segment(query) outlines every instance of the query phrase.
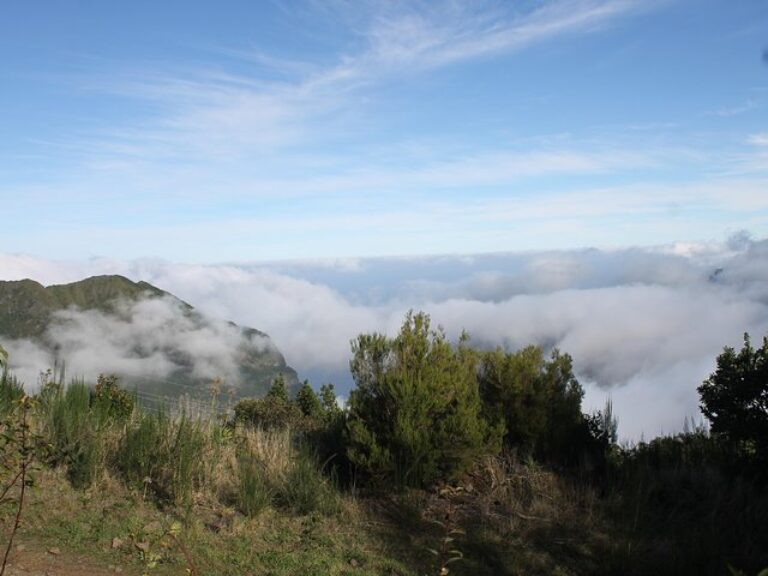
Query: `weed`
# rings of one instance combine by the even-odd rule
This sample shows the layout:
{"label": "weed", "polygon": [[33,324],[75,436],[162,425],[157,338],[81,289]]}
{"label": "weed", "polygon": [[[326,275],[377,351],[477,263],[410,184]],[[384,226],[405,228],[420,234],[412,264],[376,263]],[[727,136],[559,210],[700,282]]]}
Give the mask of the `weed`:
{"label": "weed", "polygon": [[239,480],[237,505],[240,511],[248,516],[256,516],[271,504],[275,495],[275,490],[268,478],[265,466],[260,460],[250,454],[243,454],[238,459],[238,476]]}
{"label": "weed", "polygon": [[26,395],[18,400],[18,423],[11,420],[5,421],[2,426],[3,432],[3,469],[12,471],[16,466],[18,470],[7,484],[0,489],[0,503],[8,497],[9,492],[18,484],[19,492],[14,520],[0,568],[0,576],[4,575],[15,536],[19,528],[24,507],[26,491],[31,482],[29,474],[35,455],[34,439],[30,430],[29,415],[32,404],[32,399]]}

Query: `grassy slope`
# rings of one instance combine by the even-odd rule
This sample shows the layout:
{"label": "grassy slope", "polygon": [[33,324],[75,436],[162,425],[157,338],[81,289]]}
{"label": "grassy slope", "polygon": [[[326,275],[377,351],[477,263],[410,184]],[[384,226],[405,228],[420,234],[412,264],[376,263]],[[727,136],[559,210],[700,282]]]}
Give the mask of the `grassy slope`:
{"label": "grassy slope", "polygon": [[[523,574],[728,575],[728,562],[752,575],[768,565],[768,496],[762,487],[722,473],[709,464],[703,466],[673,457],[670,465],[651,464],[662,454],[650,446],[625,465],[626,478],[598,484],[504,456],[484,459],[456,485],[389,495],[354,496],[354,491],[339,492],[290,432],[225,427],[213,421],[140,413],[104,419],[113,404],[91,403],[87,387],[78,383],[65,389],[47,389],[28,411],[31,436],[41,441],[36,483],[30,490],[19,539],[32,550],[58,546],[65,555],[84,555],[101,566],[120,565],[128,573],[140,573],[146,555],[159,554],[154,574],[185,574],[185,549],[200,574],[334,574],[398,576],[440,574],[438,560],[455,547],[464,558],[450,567],[450,574],[479,576]],[[0,443],[0,491],[19,468],[19,434],[21,389],[7,384],[0,393],[0,437],[11,438],[11,445]],[[0,504],[0,535],[9,535],[16,507],[13,497]],[[179,544],[163,533],[174,522],[180,522]],[[672,437],[659,444],[664,450],[683,446],[685,439]],[[695,444],[706,437],[693,435],[687,439]],[[88,488],[73,489],[72,481]]]}
{"label": "grassy slope", "polygon": [[[464,560],[450,565],[451,574],[480,575],[528,574],[614,574],[607,527],[591,492],[576,489],[553,474],[535,468],[515,467],[515,476],[498,477],[499,469],[490,464],[462,488],[435,492],[411,492],[401,496],[356,499],[345,495],[337,514],[299,514],[271,506],[252,519],[232,509],[201,500],[188,508],[159,508],[108,476],[86,491],[72,489],[60,471],[44,471],[39,477],[37,487],[32,491],[19,541],[37,548],[59,547],[68,554],[85,555],[102,566],[121,566],[126,573],[140,573],[144,565],[138,543],[150,541],[152,551],[160,551],[163,560],[151,573],[162,575],[183,574],[186,566],[183,554],[178,545],[163,546],[157,537],[158,528],[178,519],[185,525],[180,536],[200,574],[324,575],[329,574],[405,576],[440,573],[436,559],[429,549],[440,550],[449,529],[463,530],[450,545],[462,551]],[[112,547],[115,537],[121,541],[120,547]],[[3,529],[10,518],[6,509]]]}
{"label": "grassy slope", "polygon": [[[178,545],[165,546],[157,538],[158,524],[167,526],[175,519],[180,519],[185,525],[179,539],[188,550],[200,574],[312,574],[408,575],[417,573],[406,567],[414,559],[399,559],[400,553],[389,549],[371,528],[373,524],[358,503],[347,499],[340,514],[329,517],[316,514],[294,515],[273,509],[264,510],[257,518],[248,518],[229,510],[199,506],[185,512],[181,510],[162,510],[142,499],[140,494],[128,492],[120,483],[107,480],[84,492],[72,489],[61,474],[48,472],[41,475],[38,489],[32,491],[25,523],[18,541],[47,547],[56,546],[73,553],[86,555],[103,565],[121,566],[126,573],[140,573],[144,566],[138,543],[149,542],[151,550],[161,553],[162,561],[152,572],[160,575],[184,574],[186,566],[183,554]],[[117,547],[112,547],[115,537],[123,542]]]}
{"label": "grassy slope", "polygon": [[[185,574],[184,554],[176,543],[164,546],[156,530],[177,520],[184,524],[180,538],[200,574],[339,575],[423,576],[440,574],[432,549],[440,550],[449,529],[461,529],[450,546],[461,551],[464,559],[450,566],[450,574],[471,576],[527,574],[560,575],[728,574],[729,557],[720,553],[718,539],[726,541],[738,517],[711,522],[694,512],[697,505],[691,505],[685,527],[680,525],[674,511],[638,510],[639,520],[613,496],[599,497],[596,490],[539,467],[489,460],[459,486],[431,492],[413,492],[391,497],[343,497],[336,512],[301,514],[279,506],[269,506],[253,518],[200,495],[189,507],[159,507],[108,475],[86,490],[72,489],[61,470],[43,470],[30,496],[18,542],[42,550],[54,546],[101,566],[120,566],[126,574],[140,574],[144,566],[138,544],[147,541],[162,559],[151,574],[168,575]],[[11,506],[0,507],[0,533],[6,534],[11,520]],[[751,567],[735,560],[735,566],[756,572],[762,564]],[[115,537],[121,541],[120,547],[112,547]],[[755,552],[765,560],[765,550]],[[751,521],[764,525],[760,518]]]}

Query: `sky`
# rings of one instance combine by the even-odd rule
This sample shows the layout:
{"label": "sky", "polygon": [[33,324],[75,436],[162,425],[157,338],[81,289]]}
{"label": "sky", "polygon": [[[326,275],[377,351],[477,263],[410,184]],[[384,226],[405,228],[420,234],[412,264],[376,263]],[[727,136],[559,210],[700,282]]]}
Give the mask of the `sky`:
{"label": "sky", "polygon": [[198,263],[657,245],[661,243],[721,240],[744,228],[761,237],[768,234],[768,113],[768,4],[761,0],[569,0],[489,2],[278,2],[123,2],[6,0],[0,9],[0,192],[2,251],[54,258],[151,257]]}
{"label": "sky", "polygon": [[[454,339],[465,328],[479,345],[513,350],[531,343],[572,353],[588,411],[613,398],[623,437],[635,440],[681,429],[685,417],[699,418],[696,388],[714,369],[715,356],[727,345],[739,347],[744,331],[760,339],[768,330],[768,4],[762,0],[562,0],[390,2],[362,1],[125,2],[5,0],[0,10],[0,280],[32,278],[46,284],[70,282],[95,274],[121,274],[170,291],[212,317],[265,330],[303,379],[334,382],[343,396],[353,386],[348,369],[350,339],[365,331],[395,333],[408,309],[425,310]],[[70,311],[72,331],[54,335],[71,348],[83,375],[104,370],[93,357],[131,366],[130,347],[157,329],[144,309],[135,310],[129,327]],[[13,368],[33,380],[46,356],[29,342],[7,342]],[[211,329],[211,347],[227,347],[228,334]],[[160,315],[177,321],[173,306]]]}

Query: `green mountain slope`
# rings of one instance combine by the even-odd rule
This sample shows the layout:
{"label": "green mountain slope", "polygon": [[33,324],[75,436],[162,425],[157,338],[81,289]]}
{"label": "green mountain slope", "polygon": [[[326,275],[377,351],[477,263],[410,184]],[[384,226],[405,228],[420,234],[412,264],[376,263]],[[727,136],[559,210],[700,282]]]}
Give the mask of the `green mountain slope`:
{"label": "green mountain slope", "polygon": [[[237,397],[257,396],[263,394],[277,375],[282,374],[290,387],[297,386],[296,374],[266,334],[257,330],[207,318],[176,297],[146,282],[134,282],[122,276],[99,276],[68,284],[45,287],[34,280],[0,281],[0,342],[29,340],[50,352],[51,358],[68,364],[72,357],[89,359],[86,367],[76,363],[76,370],[118,373],[126,384],[146,393],[175,397],[188,393],[194,396],[207,395],[213,377],[221,376]],[[165,372],[157,376],[150,370],[142,371],[142,360],[161,362]],[[109,341],[108,354],[103,353],[104,341]],[[134,367],[121,374],[120,366]],[[99,330],[92,334],[87,328],[97,326]],[[95,352],[88,356],[90,345]]]}

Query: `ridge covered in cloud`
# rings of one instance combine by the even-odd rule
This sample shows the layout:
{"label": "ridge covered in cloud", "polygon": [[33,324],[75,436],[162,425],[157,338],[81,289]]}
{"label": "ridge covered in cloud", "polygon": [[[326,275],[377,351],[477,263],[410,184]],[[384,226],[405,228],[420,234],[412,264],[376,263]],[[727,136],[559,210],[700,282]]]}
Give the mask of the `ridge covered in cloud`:
{"label": "ridge covered in cloud", "polygon": [[60,361],[64,362],[67,374],[93,382],[100,373],[117,373],[132,384],[140,385],[143,392],[153,391],[173,395],[186,391],[192,392],[196,383],[208,383],[219,377],[227,385],[238,389],[244,385],[243,364],[247,362],[268,365],[280,357],[273,343],[264,334],[244,330],[232,323],[217,320],[194,313],[182,302],[170,296],[159,297],[149,294],[140,300],[123,299],[116,301],[109,312],[98,309],[83,309],[71,307],[53,312],[50,323],[39,339],[4,339],[3,343],[13,360],[10,365],[17,377],[32,388],[37,384],[40,372]]}
{"label": "ridge covered in cloud", "polygon": [[401,258],[357,259],[260,264],[190,265],[153,260],[122,261],[97,259],[81,262],[52,262],[22,255],[0,255],[0,277],[8,280],[30,276],[44,283],[69,281],[96,274],[117,273],[150,282],[189,302],[202,312],[266,331],[302,378],[334,381],[345,393],[352,384],[348,373],[349,341],[362,331],[396,332],[407,309],[423,309],[454,338],[465,328],[477,345],[515,349],[531,343],[559,348],[573,355],[577,374],[587,390],[585,408],[597,408],[610,393],[620,419],[621,435],[637,439],[679,429],[685,417],[698,415],[696,386],[714,369],[715,358],[725,345],[739,346],[744,331],[758,338],[768,333],[768,240],[755,241],[740,233],[724,243],[676,245],[661,247]]}

